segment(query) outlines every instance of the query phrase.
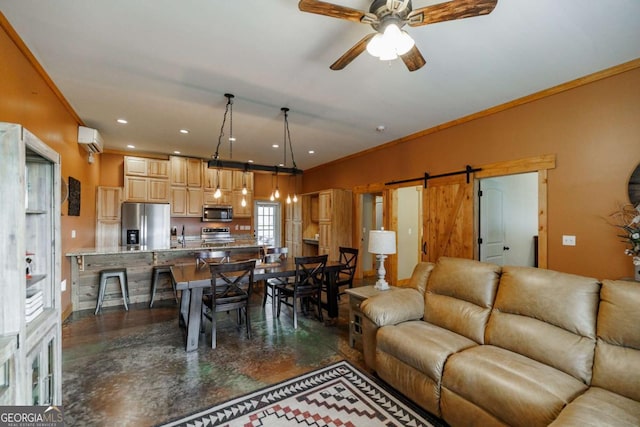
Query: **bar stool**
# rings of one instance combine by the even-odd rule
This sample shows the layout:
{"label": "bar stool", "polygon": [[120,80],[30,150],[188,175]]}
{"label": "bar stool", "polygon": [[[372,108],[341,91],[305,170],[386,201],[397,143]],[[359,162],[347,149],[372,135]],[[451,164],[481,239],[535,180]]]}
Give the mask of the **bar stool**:
{"label": "bar stool", "polygon": [[99,286],[99,293],[95,314],[97,315],[101,308],[103,303],[108,278],[118,278],[120,284],[125,310],[128,310],[129,295],[128,291],[127,272],[125,268],[119,268],[117,269],[108,269],[100,271]]}
{"label": "bar stool", "polygon": [[164,265],[160,266],[154,266],[152,274],[152,291],[150,304],[150,308],[153,306],[155,295],[160,274],[169,274],[173,290],[175,300],[178,302],[176,286],[170,271],[171,265]]}

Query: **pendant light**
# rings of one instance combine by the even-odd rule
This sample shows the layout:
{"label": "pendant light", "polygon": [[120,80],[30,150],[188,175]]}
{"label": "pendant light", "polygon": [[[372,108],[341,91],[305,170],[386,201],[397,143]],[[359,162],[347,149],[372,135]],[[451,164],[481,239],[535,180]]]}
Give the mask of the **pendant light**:
{"label": "pendant light", "polygon": [[220,169],[217,169],[216,172],[216,189],[213,196],[215,199],[219,199],[221,197],[220,180]]}

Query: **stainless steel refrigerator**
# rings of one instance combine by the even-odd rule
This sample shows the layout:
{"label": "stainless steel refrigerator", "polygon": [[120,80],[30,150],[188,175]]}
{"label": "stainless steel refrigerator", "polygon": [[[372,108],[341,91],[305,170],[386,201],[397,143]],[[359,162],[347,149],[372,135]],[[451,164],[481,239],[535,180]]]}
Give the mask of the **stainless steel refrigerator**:
{"label": "stainless steel refrigerator", "polygon": [[132,248],[143,247],[147,249],[166,249],[170,248],[170,205],[167,203],[136,203],[126,202],[122,204],[122,244]]}

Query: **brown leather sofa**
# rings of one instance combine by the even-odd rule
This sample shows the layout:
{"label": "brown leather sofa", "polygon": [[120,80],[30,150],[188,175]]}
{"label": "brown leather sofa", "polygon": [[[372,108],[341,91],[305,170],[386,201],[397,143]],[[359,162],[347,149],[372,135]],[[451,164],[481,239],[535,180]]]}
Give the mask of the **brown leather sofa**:
{"label": "brown leather sofa", "polygon": [[386,382],[426,410],[440,417],[452,426],[640,426],[640,284],[635,282],[599,280],[548,270],[524,267],[504,267],[465,259],[442,258],[436,263],[418,263],[407,287],[366,299],[361,306],[363,314],[363,351],[366,365]]}

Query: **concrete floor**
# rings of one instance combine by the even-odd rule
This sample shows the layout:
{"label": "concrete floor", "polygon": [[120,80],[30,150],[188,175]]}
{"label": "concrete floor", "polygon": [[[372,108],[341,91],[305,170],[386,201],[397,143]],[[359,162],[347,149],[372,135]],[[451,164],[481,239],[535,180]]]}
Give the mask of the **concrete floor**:
{"label": "concrete floor", "polygon": [[343,359],[348,360],[358,367],[363,367],[362,353],[348,346],[348,295],[341,298],[337,324],[328,327],[313,317],[299,316],[299,329],[293,330],[291,310],[284,306],[280,318],[272,319],[270,303],[264,309],[261,305],[262,295],[254,294],[251,313],[252,339],[247,339],[243,328],[237,328],[234,314],[218,313],[218,341],[216,350],[210,349],[210,333],[201,342],[197,351],[186,353],[184,331],[178,327],[177,306],[173,300],[157,301],[151,310],[145,305],[131,305],[128,313],[122,308],[105,309],[95,317],[92,310],[74,313],[63,325],[63,402],[66,423],[70,426],[150,426],[185,415]]}

